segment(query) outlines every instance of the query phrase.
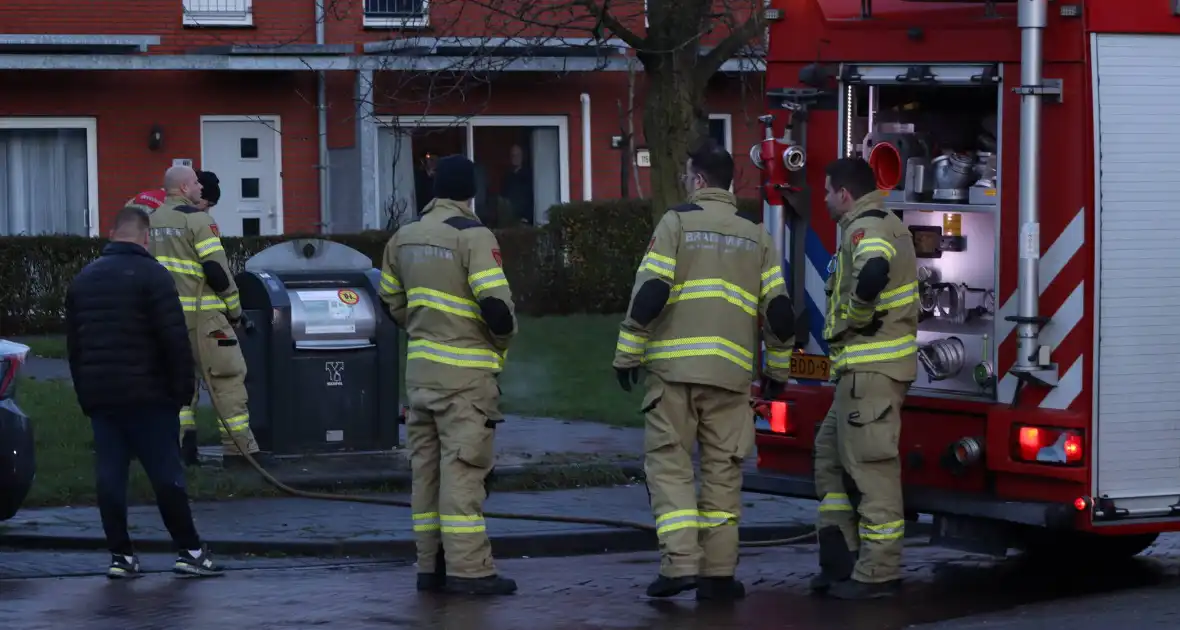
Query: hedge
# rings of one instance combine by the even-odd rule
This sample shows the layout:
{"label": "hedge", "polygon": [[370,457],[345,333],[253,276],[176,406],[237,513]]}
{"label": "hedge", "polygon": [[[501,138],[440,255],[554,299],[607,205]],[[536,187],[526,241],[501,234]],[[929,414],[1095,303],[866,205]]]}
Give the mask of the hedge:
{"label": "hedge", "polygon": [[[615,313],[624,311],[628,303],[635,270],[654,229],[649,200],[612,200],[595,202],[578,202],[551,207],[547,226],[497,229],[506,274],[509,279],[519,312],[532,315],[546,315],[585,312]],[[0,335],[55,333],[62,331],[65,290],[71,280],[88,263],[98,257],[107,239],[67,236],[0,237]],[[248,258],[269,246],[296,238],[316,238],[320,236],[295,234],[269,237],[222,238],[234,273],[239,272]],[[324,237],[359,250],[379,265],[389,234],[380,230],[354,234],[328,235]],[[757,207],[758,201],[743,200],[740,205]]]}

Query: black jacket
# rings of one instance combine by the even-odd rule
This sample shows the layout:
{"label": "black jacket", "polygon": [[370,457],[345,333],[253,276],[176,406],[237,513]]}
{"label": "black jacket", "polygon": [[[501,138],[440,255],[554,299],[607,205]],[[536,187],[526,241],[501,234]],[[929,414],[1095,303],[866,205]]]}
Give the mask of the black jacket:
{"label": "black jacket", "polygon": [[148,405],[178,407],[190,404],[195,392],[196,382],[193,351],[175,283],[166,269],[156,261],[146,249],[134,243],[112,242],[105,247],[100,258],[86,266],[69,285],[66,298],[67,343],[70,369],[79,404],[86,415],[110,408]]}

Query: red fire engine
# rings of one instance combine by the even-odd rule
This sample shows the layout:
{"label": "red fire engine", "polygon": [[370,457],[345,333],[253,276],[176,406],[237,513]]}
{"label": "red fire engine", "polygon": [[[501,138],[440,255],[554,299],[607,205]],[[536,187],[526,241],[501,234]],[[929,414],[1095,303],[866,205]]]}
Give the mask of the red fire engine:
{"label": "red fire engine", "polygon": [[871,163],[891,209],[910,227],[920,259],[919,374],[905,402],[900,446],[907,517],[933,514],[935,543],[998,555],[1013,547],[1114,555],[1138,554],[1163,531],[1180,530],[1180,335],[1171,320],[1180,313],[1180,222],[1171,215],[1180,194],[1180,0],[1060,0],[927,1],[921,0],[772,0],[769,11],[767,139],[750,152],[764,176],[767,227],[780,245],[798,318],[797,339],[806,349],[792,364],[793,380],[782,400],[758,405],[758,473],[747,478],[746,489],[814,499],[812,451],[815,433],[832,400],[827,344],[822,335],[827,267],[837,247],[837,229],[824,209],[824,165],[838,157],[859,155]]}

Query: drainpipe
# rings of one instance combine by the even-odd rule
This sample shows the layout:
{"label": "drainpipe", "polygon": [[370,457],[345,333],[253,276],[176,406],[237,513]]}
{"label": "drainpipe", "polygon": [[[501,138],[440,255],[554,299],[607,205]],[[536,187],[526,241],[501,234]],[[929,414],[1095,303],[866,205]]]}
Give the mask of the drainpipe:
{"label": "drainpipe", "polygon": [[[318,157],[319,183],[320,233],[329,233],[330,215],[329,211],[330,187],[329,158],[327,136],[328,131],[327,112],[326,75],[324,71],[317,71],[316,75],[317,83],[317,104]],[[316,22],[315,27],[316,43],[319,47],[325,45],[325,36],[326,14],[325,0],[316,0]]]}
{"label": "drainpipe", "polygon": [[1039,171],[1041,155],[1041,126],[1043,95],[1043,33],[1047,23],[1047,0],[1018,0],[1018,26],[1021,30],[1021,94],[1019,160],[1019,216],[1018,315],[1009,319],[1017,324],[1017,357],[1012,372],[1021,379],[1045,386],[1056,386],[1058,378],[1056,366],[1049,363],[1049,358],[1039,342],[1039,331],[1048,320],[1039,316],[1039,266],[1041,245],[1039,219]]}
{"label": "drainpipe", "polygon": [[582,168],[583,200],[592,200],[592,172],[593,174],[591,139],[591,103],[589,94],[583,92],[580,96],[582,120]]}

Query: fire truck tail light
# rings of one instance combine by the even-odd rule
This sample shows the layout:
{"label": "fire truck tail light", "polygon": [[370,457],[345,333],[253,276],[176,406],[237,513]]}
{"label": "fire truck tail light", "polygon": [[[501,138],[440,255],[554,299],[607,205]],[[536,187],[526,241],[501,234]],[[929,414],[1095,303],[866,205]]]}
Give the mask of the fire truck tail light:
{"label": "fire truck tail light", "polygon": [[788,404],[784,401],[774,401],[770,403],[770,423],[771,431],[782,434],[787,433],[789,426]]}
{"label": "fire truck tail light", "polygon": [[1090,498],[1085,496],[1076,498],[1073,505],[1076,511],[1081,512],[1085,512],[1090,510],[1092,506],[1092,502]]}
{"label": "fire truck tail light", "polygon": [[1018,460],[1043,464],[1079,465],[1084,461],[1083,437],[1079,431],[1022,425],[1018,425],[1014,427],[1015,437],[1013,448],[1013,457]]}

